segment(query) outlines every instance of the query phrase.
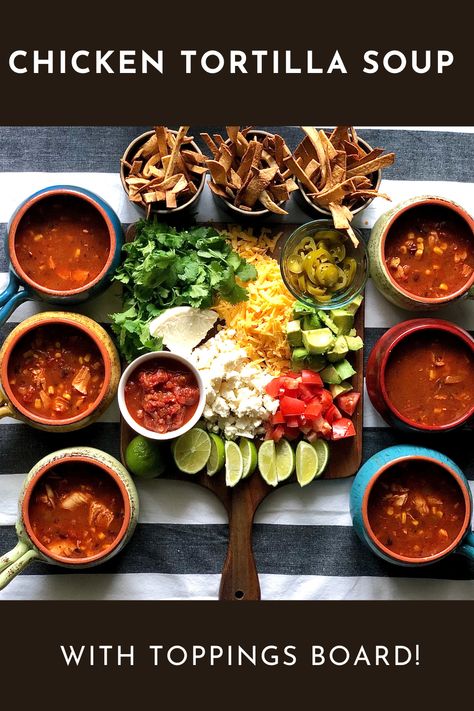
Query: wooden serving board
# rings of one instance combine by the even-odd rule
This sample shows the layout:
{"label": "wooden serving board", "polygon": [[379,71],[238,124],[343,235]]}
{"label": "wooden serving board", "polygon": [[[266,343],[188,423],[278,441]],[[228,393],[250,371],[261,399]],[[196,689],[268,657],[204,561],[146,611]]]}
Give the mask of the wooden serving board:
{"label": "wooden serving board", "polygon": [[[254,517],[258,506],[274,489],[263,480],[258,471],[232,488],[226,486],[224,471],[210,477],[204,472],[191,476],[182,473],[171,466],[161,477],[165,478],[190,482],[202,486],[215,494],[226,510],[229,520],[229,537],[227,554],[222,571],[219,598],[223,600],[260,600],[260,586],[252,546],[252,529]],[[355,390],[362,394],[356,412],[352,418],[357,432],[357,436],[331,444],[331,455],[322,479],[335,479],[353,476],[359,468],[362,460],[363,408],[364,379],[363,372],[363,349],[351,354],[352,365],[357,372],[352,381]],[[122,418],[121,423],[121,461],[125,464],[125,451],[135,433]],[[276,233],[282,233],[277,249],[279,253],[283,241],[296,229],[297,225],[282,224],[280,225],[264,225]],[[363,336],[364,324],[364,302],[355,316],[355,326],[358,334]],[[133,239],[135,230],[132,224],[127,233],[127,242]],[[290,479],[280,484],[276,488],[297,482],[294,474]],[[226,228],[225,224],[213,225],[218,228]]]}

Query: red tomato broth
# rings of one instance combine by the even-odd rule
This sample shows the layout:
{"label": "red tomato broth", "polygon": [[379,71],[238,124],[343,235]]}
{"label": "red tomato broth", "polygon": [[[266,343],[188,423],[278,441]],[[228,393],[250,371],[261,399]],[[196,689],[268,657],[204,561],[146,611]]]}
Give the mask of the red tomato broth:
{"label": "red tomato broth", "polygon": [[430,329],[426,329],[409,335],[397,344],[389,356],[384,373],[385,388],[390,405],[401,415],[416,426],[443,427],[457,422],[468,416],[474,405],[474,357],[471,349],[458,337],[445,331]]}
{"label": "red tomato broth", "polygon": [[13,399],[33,416],[59,422],[80,416],[91,408],[101,395],[104,386],[105,376],[104,361],[99,349],[90,336],[80,329],[63,323],[40,326],[29,331],[21,337],[13,348],[8,359],[7,378]]}
{"label": "red tomato broth", "polygon": [[474,249],[472,229],[464,219],[452,210],[443,206],[421,205],[412,208],[401,214],[391,226],[385,241],[384,252],[385,261],[389,274],[398,285],[410,293],[421,298],[432,299],[446,298],[462,289],[471,281],[474,271]]}
{"label": "red tomato broth", "polygon": [[126,522],[126,513],[123,494],[113,477],[100,467],[86,461],[67,461],[55,465],[42,475],[34,486],[27,504],[27,521],[33,535],[46,552],[56,558],[67,558],[73,562],[103,555],[116,544],[124,529]]}
{"label": "red tomato broth", "polygon": [[192,418],[198,406],[200,395],[198,382],[194,374],[183,364],[174,362],[169,359],[156,358],[148,361],[138,367],[132,372],[125,385],[125,403],[130,414],[137,423],[149,430],[163,434],[180,428]]}
{"label": "red tomato broth", "polygon": [[71,291],[83,288],[95,280],[103,270],[108,260],[110,252],[110,236],[106,221],[98,210],[86,200],[73,195],[53,195],[40,200],[28,209],[21,219],[16,229],[14,244],[15,255],[21,269],[31,281],[43,288],[55,291]]}
{"label": "red tomato broth", "polygon": [[435,462],[419,458],[413,460],[397,462],[381,473],[373,485],[368,497],[367,508],[367,521],[371,532],[377,543],[391,554],[409,559],[422,559],[436,557],[449,549],[462,535],[466,522],[466,503],[463,491],[454,476]]}

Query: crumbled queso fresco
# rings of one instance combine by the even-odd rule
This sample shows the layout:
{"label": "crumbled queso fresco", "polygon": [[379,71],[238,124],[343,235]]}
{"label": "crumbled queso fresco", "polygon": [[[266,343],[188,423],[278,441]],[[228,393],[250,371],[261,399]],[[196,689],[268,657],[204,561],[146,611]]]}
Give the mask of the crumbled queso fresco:
{"label": "crumbled queso fresco", "polygon": [[241,436],[252,438],[264,432],[263,423],[278,409],[278,401],[265,393],[265,387],[273,376],[250,362],[245,349],[239,347],[235,341],[235,329],[224,329],[200,347],[193,351],[192,360],[202,375],[206,388],[206,404],[203,414],[209,430],[215,432],[221,432],[228,440]]}

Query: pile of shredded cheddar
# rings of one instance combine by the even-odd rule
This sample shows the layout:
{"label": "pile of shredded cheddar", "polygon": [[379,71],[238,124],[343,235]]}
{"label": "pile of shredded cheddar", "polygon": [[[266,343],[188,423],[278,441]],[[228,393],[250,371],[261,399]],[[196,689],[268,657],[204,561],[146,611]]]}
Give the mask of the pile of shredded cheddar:
{"label": "pile of shredded cheddar", "polygon": [[289,368],[290,350],[286,335],[286,326],[291,316],[295,300],[288,291],[281,277],[279,263],[271,256],[280,235],[270,237],[271,231],[264,227],[258,236],[254,236],[251,229],[245,232],[233,226],[226,234],[234,250],[249,262],[254,265],[258,273],[257,279],[246,284],[249,300],[233,305],[220,299],[213,308],[226,323],[228,327],[235,330],[237,343],[246,350],[253,363],[276,375]]}

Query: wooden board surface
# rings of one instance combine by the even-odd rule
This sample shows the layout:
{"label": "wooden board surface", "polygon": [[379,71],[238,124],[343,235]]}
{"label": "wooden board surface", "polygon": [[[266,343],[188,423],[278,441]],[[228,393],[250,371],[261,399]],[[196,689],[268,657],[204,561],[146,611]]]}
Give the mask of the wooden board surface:
{"label": "wooden board surface", "polygon": [[[193,476],[184,474],[171,467],[161,477],[190,482],[202,486],[212,492],[222,503],[229,517],[229,538],[227,554],[222,573],[219,596],[220,600],[260,600],[260,586],[252,546],[252,529],[255,512],[260,504],[274,489],[263,480],[257,471],[250,477],[232,488],[226,487],[224,471],[210,477],[203,473]],[[322,478],[327,479],[335,479],[353,476],[359,468],[362,458],[364,377],[363,372],[363,349],[352,354],[352,364],[356,372],[352,381],[355,390],[361,392],[361,398],[353,418],[357,436],[331,444],[330,460]],[[121,459],[125,464],[125,450],[135,433],[122,418],[121,423]],[[282,233],[278,247],[279,251],[284,240],[296,229],[297,225],[267,225],[277,233]],[[356,314],[355,325],[358,335],[363,336],[364,324],[364,303]],[[127,242],[134,238],[134,225],[127,231]],[[293,483],[297,480],[294,476],[278,485],[278,487]],[[216,226],[225,229],[225,224]]]}

